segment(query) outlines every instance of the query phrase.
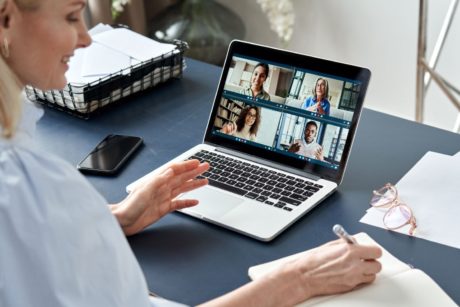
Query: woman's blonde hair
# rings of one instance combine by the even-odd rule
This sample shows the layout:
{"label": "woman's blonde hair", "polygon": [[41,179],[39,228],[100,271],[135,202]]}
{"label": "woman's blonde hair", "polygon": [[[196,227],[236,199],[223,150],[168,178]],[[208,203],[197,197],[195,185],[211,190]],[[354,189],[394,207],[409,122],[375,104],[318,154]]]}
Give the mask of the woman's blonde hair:
{"label": "woman's blonde hair", "polygon": [[[21,94],[21,87],[16,76],[9,66],[6,62],[4,57],[8,56],[2,54],[0,57],[0,125],[2,129],[2,135],[7,138],[11,138],[15,133],[21,114],[22,105],[20,100]],[[38,8],[40,1],[38,0],[14,0],[19,9],[24,10],[33,10]],[[0,0],[0,10],[5,4],[6,0]],[[7,44],[7,41],[2,41],[0,44]],[[1,46],[4,48],[9,46]]]}

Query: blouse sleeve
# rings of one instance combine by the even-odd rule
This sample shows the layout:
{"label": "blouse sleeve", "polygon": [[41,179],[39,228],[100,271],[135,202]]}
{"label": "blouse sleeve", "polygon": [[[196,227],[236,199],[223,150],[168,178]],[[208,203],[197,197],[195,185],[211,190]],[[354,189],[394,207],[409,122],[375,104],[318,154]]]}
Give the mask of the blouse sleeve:
{"label": "blouse sleeve", "polygon": [[88,307],[107,306],[149,306],[148,291],[145,279],[124,235],[116,220],[107,207],[105,199],[68,163],[48,153],[35,148],[30,144],[26,147],[3,143],[0,141],[0,306],[67,306],[71,307],[84,306]]}

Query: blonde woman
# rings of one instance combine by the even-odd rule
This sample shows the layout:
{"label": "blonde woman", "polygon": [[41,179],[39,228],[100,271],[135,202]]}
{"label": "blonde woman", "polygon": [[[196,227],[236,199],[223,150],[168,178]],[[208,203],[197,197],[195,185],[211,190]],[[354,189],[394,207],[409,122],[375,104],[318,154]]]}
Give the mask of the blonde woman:
{"label": "blonde woman", "polygon": [[[177,209],[197,204],[197,200],[174,200],[177,195],[204,185],[207,181],[193,179],[210,167],[193,160],[164,167],[164,171],[134,191],[120,203],[107,206],[107,202],[71,165],[34,145],[33,128],[42,112],[34,106],[21,101],[20,93],[25,84],[29,84],[42,89],[62,88],[66,83],[65,72],[68,68],[68,61],[77,48],[84,48],[91,43],[82,16],[87,1],[81,0],[0,0],[0,259],[0,306],[176,306],[174,302],[149,297],[145,279],[125,237],[139,232],[166,214]],[[292,305],[316,295],[349,291],[359,284],[372,282],[380,268],[376,259],[382,252],[376,247],[359,246],[336,241],[306,253],[304,257],[283,267],[257,282],[253,282],[206,304],[213,305],[267,306],[272,305]]]}

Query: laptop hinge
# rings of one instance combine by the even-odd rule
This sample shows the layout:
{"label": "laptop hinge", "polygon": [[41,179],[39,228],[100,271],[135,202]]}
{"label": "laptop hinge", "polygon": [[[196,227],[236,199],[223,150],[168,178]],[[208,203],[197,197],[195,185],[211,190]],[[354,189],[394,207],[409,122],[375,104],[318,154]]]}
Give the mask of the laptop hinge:
{"label": "laptop hinge", "polygon": [[220,147],[216,147],[216,151],[231,155],[247,160],[260,164],[270,167],[294,174],[299,176],[307,178],[311,180],[318,181],[321,177],[313,175],[297,169],[287,166],[283,165],[254,156],[225,148]]}

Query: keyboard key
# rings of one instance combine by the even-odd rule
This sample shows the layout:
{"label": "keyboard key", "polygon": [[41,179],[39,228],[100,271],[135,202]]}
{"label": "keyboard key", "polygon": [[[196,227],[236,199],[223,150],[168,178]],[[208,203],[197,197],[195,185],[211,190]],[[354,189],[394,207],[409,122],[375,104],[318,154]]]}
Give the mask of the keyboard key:
{"label": "keyboard key", "polygon": [[258,193],[258,194],[262,192],[263,190],[260,188],[255,188],[252,190],[254,193]]}
{"label": "keyboard key", "polygon": [[309,186],[305,188],[307,190],[313,192],[315,192],[319,191],[319,188],[311,186]]}
{"label": "keyboard key", "polygon": [[291,198],[284,196],[283,195],[280,199],[280,201],[282,201],[290,204],[293,205],[297,206],[301,204],[301,201],[295,200]]}
{"label": "keyboard key", "polygon": [[239,182],[235,184],[235,187],[242,188],[246,185],[245,184],[241,182]]}
{"label": "keyboard key", "polygon": [[292,211],[292,208],[285,206],[287,207],[283,207],[283,210]]}
{"label": "keyboard key", "polygon": [[286,187],[286,184],[282,183],[278,183],[277,182],[276,187],[282,188]]}
{"label": "keyboard key", "polygon": [[308,186],[306,184],[302,182],[298,182],[295,186],[300,189],[304,189]]}
{"label": "keyboard key", "polygon": [[234,185],[238,182],[236,181],[231,179],[227,181],[227,184],[230,185]]}
{"label": "keyboard key", "polygon": [[220,182],[210,179],[209,180],[209,185],[214,186],[221,189],[234,193],[240,195],[244,195],[248,192],[244,190],[236,187],[231,186],[225,183]]}
{"label": "keyboard key", "polygon": [[283,191],[281,190],[283,189],[279,188],[276,187],[272,189],[273,194],[274,193],[279,193]]}
{"label": "keyboard key", "polygon": [[261,182],[258,182],[253,185],[256,187],[261,188],[265,186],[265,184]]}
{"label": "keyboard key", "polygon": [[257,201],[264,202],[268,199],[266,196],[258,196],[256,199]]}
{"label": "keyboard key", "polygon": [[309,191],[305,191],[301,194],[308,197],[310,197],[315,193],[313,193]]}
{"label": "keyboard key", "polygon": [[246,197],[252,199],[256,199],[254,198],[258,197],[258,194],[252,192],[248,192],[248,193],[244,195]]}
{"label": "keyboard key", "polygon": [[306,200],[307,199],[309,198],[306,196],[294,193],[289,196],[289,197],[295,200],[298,200],[302,202]]}

